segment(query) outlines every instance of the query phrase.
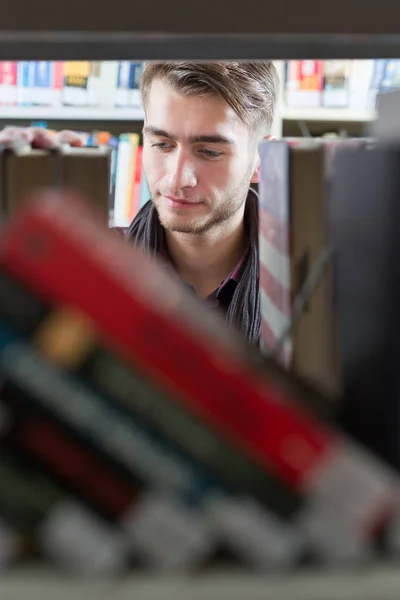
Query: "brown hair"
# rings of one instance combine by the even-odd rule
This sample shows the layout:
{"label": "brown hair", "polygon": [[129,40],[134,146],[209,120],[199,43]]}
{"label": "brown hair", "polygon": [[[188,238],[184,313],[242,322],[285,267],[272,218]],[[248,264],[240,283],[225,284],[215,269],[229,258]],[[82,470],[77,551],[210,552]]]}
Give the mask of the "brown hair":
{"label": "brown hair", "polygon": [[274,63],[269,62],[224,62],[202,63],[180,62],[159,62],[149,63],[145,65],[141,81],[141,90],[144,106],[148,97],[152,82],[156,79],[164,80],[180,93],[206,96],[213,94],[218,94],[228,103],[244,123],[253,130],[259,130],[261,135],[269,134],[272,126],[279,87],[279,79]]}

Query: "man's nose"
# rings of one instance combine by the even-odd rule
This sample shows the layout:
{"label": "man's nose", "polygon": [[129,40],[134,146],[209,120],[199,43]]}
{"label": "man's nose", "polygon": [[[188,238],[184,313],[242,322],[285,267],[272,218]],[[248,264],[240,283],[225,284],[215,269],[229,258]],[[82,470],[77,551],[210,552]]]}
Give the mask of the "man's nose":
{"label": "man's nose", "polygon": [[181,150],[178,150],[170,156],[171,160],[169,167],[170,171],[169,173],[170,177],[170,184],[172,188],[178,190],[187,187],[195,187],[197,183],[193,158],[189,155]]}

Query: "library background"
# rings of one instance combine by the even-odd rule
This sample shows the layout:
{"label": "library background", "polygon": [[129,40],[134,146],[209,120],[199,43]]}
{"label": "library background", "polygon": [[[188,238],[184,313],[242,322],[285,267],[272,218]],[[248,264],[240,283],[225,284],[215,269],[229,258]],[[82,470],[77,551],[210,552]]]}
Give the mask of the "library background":
{"label": "library background", "polygon": [[[70,306],[84,306],[85,274],[107,278],[82,249],[97,236],[91,229],[73,234],[64,231],[80,214],[77,208],[66,209],[64,219],[48,206],[42,213],[27,212],[6,228],[0,247],[0,374],[9,383],[0,402],[0,600],[94,599],[211,600],[398,600],[400,587],[400,481],[397,471],[397,434],[396,411],[382,401],[376,421],[379,432],[388,427],[388,449],[375,458],[375,447],[365,448],[349,439],[332,422],[327,400],[338,392],[330,273],[311,273],[321,283],[315,296],[307,296],[299,329],[289,329],[290,345],[282,338],[294,368],[308,383],[284,377],[287,364],[274,368],[228,352],[211,373],[218,387],[240,403],[260,396],[256,381],[265,367],[265,390],[271,377],[285,406],[275,414],[277,429],[270,438],[286,435],[284,448],[266,447],[271,463],[249,457],[243,438],[235,450],[210,430],[170,405],[164,373],[184,378],[155,347],[162,343],[147,322],[150,333],[134,325],[150,341],[110,343],[112,337],[99,341],[95,329]],[[392,224],[398,215],[391,202],[399,191],[396,176],[397,146],[377,150],[378,171],[364,154],[371,150],[371,126],[377,119],[377,96],[400,88],[400,59],[334,60],[276,60],[281,86],[273,134],[291,152],[282,155],[282,144],[263,146],[264,178],[280,201],[274,206],[266,185],[260,184],[260,244],[263,323],[278,341],[298,315],[292,305],[294,281],[314,285],[304,275],[324,251],[326,187],[353,222],[359,218],[360,202],[354,200],[354,185],[362,186],[368,216],[374,215],[374,199],[386,180],[382,203],[389,210]],[[104,195],[109,227],[125,230],[149,196],[141,164],[143,111],[138,87],[144,63],[128,61],[0,61],[0,127],[33,125],[55,131],[68,128],[81,134],[87,147],[110,152],[110,188],[104,193],[99,167],[94,194]],[[208,373],[206,345],[216,344],[224,352],[224,333],[205,326],[200,317],[175,351],[198,352],[199,372]],[[114,302],[109,291],[106,300],[89,298],[99,324],[108,320],[100,305],[108,304],[109,322],[129,323],[133,302]],[[178,290],[161,276],[159,288],[150,281],[151,273],[134,263],[144,289],[135,298],[137,308],[149,290],[160,291],[181,309]],[[341,300],[346,319],[367,288],[365,281],[350,291],[350,301],[342,290],[358,267],[341,263]],[[16,196],[30,167],[9,160],[0,195]],[[380,300],[395,325],[396,285],[387,304],[376,293],[364,309],[373,311]],[[371,282],[384,286],[379,273],[396,259],[378,252],[381,262],[372,260]],[[331,177],[330,142],[343,141],[344,156],[337,163],[338,175]],[[116,247],[98,234],[98,260],[114,258]],[[160,377],[159,388],[151,382],[151,370],[139,375],[145,357],[153,361]],[[311,463],[310,451],[321,458],[312,477],[300,479]],[[59,308],[52,311],[38,296],[42,285]],[[50,246],[47,270],[26,253],[48,252]],[[368,346],[354,319],[341,324]],[[75,293],[67,261],[83,274]],[[336,238],[351,250],[352,234],[343,227]],[[199,384],[189,392],[195,400],[210,389]],[[385,235],[397,236],[391,228],[374,238],[374,244],[385,244]],[[169,309],[169,302],[156,316],[161,329]],[[347,152],[346,141],[359,142],[359,153]],[[379,372],[391,382],[396,379],[389,367]],[[118,246],[123,256],[115,271],[125,264],[129,253]],[[276,243],[268,232],[272,226],[280,232]],[[355,177],[347,182],[349,160]],[[209,444],[207,453],[199,450],[201,442]],[[289,465],[295,451],[299,465]],[[40,335],[31,333],[40,321]],[[37,358],[43,351],[47,366]],[[57,340],[66,341],[68,354]]]}
{"label": "library background", "polygon": [[[113,211],[111,222],[117,227],[125,228],[148,197],[146,183],[141,174],[141,130],[143,114],[138,86],[142,70],[142,63],[125,61],[104,61],[54,62],[48,61],[4,62],[0,63],[0,125],[34,125],[58,130],[68,128],[82,133],[88,146],[108,145],[119,160],[115,161],[113,175],[116,179]],[[275,137],[321,136],[326,137],[359,137],[365,135],[367,126],[376,116],[377,93],[400,87],[400,60],[349,60],[307,61],[294,60],[276,63],[281,82],[281,90],[273,133]],[[125,202],[125,193],[130,195],[131,203]]]}

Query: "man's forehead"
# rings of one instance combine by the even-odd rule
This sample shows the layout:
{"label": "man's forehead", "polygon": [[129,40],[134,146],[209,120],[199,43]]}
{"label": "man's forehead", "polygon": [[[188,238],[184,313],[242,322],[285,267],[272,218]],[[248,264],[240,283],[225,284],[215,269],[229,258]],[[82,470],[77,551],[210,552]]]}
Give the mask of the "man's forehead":
{"label": "man's forehead", "polygon": [[235,143],[238,138],[242,138],[247,128],[226,101],[219,96],[200,96],[192,94],[186,95],[180,93],[163,81],[154,81],[146,105],[146,121],[147,131],[156,129],[165,131],[172,135],[168,137],[191,139],[200,136],[216,137],[225,138],[227,142]]}

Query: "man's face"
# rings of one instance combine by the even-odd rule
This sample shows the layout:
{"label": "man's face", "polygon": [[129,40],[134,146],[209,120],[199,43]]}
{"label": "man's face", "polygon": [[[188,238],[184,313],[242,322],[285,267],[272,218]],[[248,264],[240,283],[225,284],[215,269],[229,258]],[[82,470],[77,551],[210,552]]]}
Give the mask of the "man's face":
{"label": "man's face", "polygon": [[160,80],[154,80],[145,105],[146,114],[144,132],[143,167],[152,198],[163,226],[168,230],[186,233],[202,233],[228,221],[243,210],[250,181],[257,182],[257,145],[250,131],[226,102],[219,96],[200,97],[193,95],[182,96],[166,83]]}

